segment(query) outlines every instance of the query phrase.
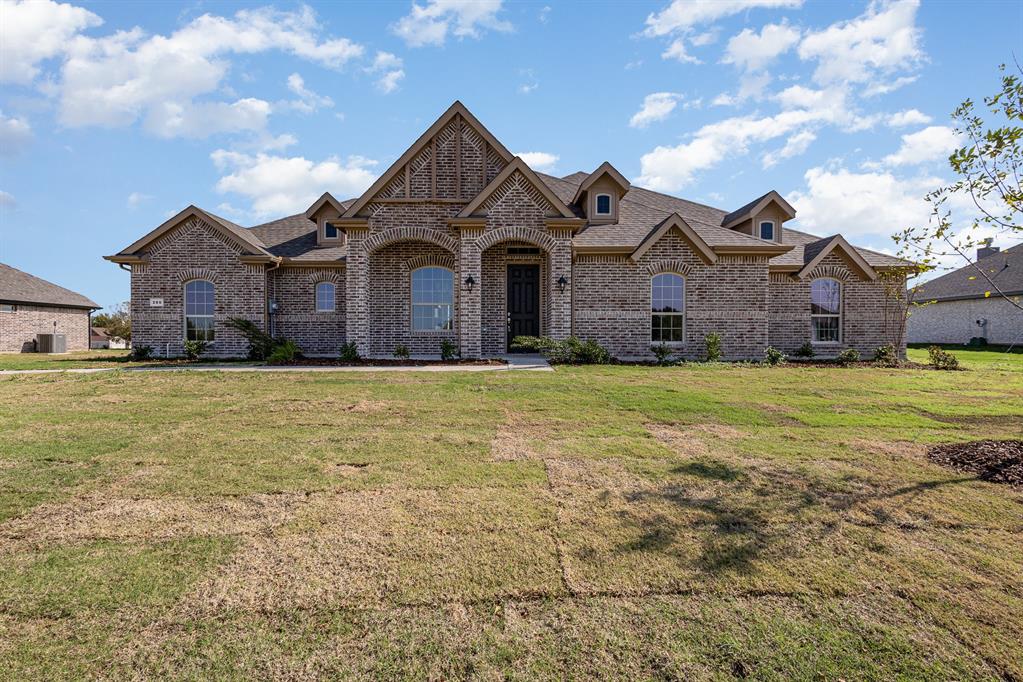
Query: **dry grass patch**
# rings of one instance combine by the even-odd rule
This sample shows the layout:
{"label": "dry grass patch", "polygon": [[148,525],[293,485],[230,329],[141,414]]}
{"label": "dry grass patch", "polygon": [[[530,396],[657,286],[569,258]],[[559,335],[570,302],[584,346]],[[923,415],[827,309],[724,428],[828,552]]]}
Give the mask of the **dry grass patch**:
{"label": "dry grass patch", "polygon": [[685,426],[675,426],[653,423],[644,425],[651,434],[656,439],[667,446],[682,457],[696,457],[706,454],[708,450],[707,444],[699,437],[688,431],[689,427]]}

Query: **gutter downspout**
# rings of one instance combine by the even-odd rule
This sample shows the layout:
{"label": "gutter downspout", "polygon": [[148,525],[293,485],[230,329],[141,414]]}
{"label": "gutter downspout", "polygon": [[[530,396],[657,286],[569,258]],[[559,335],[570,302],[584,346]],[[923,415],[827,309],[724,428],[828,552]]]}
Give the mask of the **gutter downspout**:
{"label": "gutter downspout", "polygon": [[[267,328],[268,332],[271,337],[275,336],[274,323],[274,318],[273,314],[270,310],[270,300],[269,296],[264,296],[264,303],[265,315],[267,322]],[[275,257],[272,262],[272,265],[265,270],[266,280],[266,289],[269,290],[270,280],[270,272],[280,267],[283,262],[283,257]]]}

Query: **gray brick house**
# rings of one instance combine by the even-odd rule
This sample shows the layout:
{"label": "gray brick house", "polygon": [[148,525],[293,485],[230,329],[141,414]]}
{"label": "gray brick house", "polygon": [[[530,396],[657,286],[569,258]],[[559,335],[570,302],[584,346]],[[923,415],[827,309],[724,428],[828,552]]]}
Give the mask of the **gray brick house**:
{"label": "gray brick house", "polygon": [[67,351],[86,350],[90,348],[91,313],[100,307],[87,297],[7,265],[0,263],[0,352],[32,352],[36,350],[35,344],[37,334],[57,333],[65,336]]}
{"label": "gray brick house", "polygon": [[761,358],[768,344],[790,352],[810,340],[824,356],[852,346],[865,353],[892,340],[892,305],[884,282],[892,277],[903,287],[906,262],[851,245],[839,235],[823,238],[787,228],[796,211],[774,190],[731,213],[634,186],[609,163],[561,178],[537,173],[512,154],[459,102],[455,102],[362,196],[341,202],[327,192],[303,213],[246,229],[192,205],[109,259],[131,271],[133,342],[152,346],[157,354],[180,355],[184,338],[211,339],[210,353],[219,356],[244,355],[247,344],[225,321],[233,316],[251,319],[276,335],[294,339],[307,354],[336,354],[343,341],[355,342],[363,355],[390,355],[398,343],[415,353],[436,354],[443,339],[456,343],[464,358],[504,354],[513,335],[525,334],[596,339],[620,358],[650,357],[651,344],[668,343],[688,358],[702,355],[706,333],[719,332],[728,359]]}

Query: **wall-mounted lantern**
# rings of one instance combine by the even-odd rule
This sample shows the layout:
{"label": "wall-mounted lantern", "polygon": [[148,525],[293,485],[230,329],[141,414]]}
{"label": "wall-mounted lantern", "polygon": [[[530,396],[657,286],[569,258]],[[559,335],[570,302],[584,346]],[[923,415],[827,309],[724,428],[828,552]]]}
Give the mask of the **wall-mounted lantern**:
{"label": "wall-mounted lantern", "polygon": [[563,274],[556,282],[559,288],[560,292],[564,292],[568,283],[567,279]]}
{"label": "wall-mounted lantern", "polygon": [[472,290],[475,283],[475,280],[471,274],[466,277],[464,281],[467,290],[471,293]]}

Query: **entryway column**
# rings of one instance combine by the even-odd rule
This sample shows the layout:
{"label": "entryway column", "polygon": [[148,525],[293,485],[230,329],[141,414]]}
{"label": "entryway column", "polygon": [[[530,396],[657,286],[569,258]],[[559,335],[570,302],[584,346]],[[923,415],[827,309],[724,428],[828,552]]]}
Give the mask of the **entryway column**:
{"label": "entryway column", "polygon": [[[474,359],[481,357],[481,337],[482,281],[481,252],[474,242],[483,232],[483,225],[460,225],[460,239],[458,260],[459,264],[458,279],[456,284],[458,288],[459,316],[459,344],[462,357]],[[470,287],[469,278],[473,281]]]}
{"label": "entryway column", "polygon": [[347,240],[347,250],[345,280],[346,314],[346,342],[355,342],[360,355],[365,356],[369,354],[369,304],[368,300],[369,272],[369,256],[365,248],[365,241],[369,231],[365,228],[348,225],[346,230]]}
{"label": "entryway column", "polygon": [[[571,231],[563,230],[553,234],[557,239],[556,246],[548,253],[549,263],[548,286],[551,293],[548,299],[550,305],[548,335],[552,338],[561,340],[569,337],[572,332],[572,266]],[[564,284],[558,283],[564,277]]]}

